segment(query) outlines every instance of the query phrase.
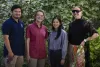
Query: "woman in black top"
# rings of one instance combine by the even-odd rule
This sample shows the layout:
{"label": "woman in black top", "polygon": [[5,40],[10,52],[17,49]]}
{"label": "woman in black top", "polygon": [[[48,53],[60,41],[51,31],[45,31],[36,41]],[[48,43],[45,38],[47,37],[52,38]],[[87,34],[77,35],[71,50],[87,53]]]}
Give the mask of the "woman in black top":
{"label": "woman in black top", "polygon": [[68,37],[69,43],[70,44],[69,47],[70,66],[71,67],[74,65],[74,67],[84,67],[85,66],[84,51],[84,46],[85,42],[93,39],[99,36],[98,35],[98,34],[94,27],[90,24],[92,23],[87,22],[86,20],[82,19],[82,9],[79,7],[77,6],[72,9],[72,14],[74,18],[74,21],[71,23],[69,25]]}

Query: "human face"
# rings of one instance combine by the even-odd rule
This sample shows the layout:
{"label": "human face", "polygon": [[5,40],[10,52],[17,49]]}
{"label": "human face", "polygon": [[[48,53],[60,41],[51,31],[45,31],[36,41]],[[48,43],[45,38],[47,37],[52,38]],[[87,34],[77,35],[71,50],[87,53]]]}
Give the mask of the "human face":
{"label": "human face", "polygon": [[80,8],[79,7],[75,7],[72,9],[72,13],[75,19],[80,19],[82,15],[82,12]]}
{"label": "human face", "polygon": [[60,25],[60,23],[58,19],[54,19],[53,23],[53,27],[56,29],[58,29]]}
{"label": "human face", "polygon": [[43,12],[37,12],[36,17],[35,17],[37,22],[42,22],[44,20],[44,16]]}
{"label": "human face", "polygon": [[15,9],[12,11],[12,17],[15,19],[19,19],[21,16],[21,9],[19,8]]}

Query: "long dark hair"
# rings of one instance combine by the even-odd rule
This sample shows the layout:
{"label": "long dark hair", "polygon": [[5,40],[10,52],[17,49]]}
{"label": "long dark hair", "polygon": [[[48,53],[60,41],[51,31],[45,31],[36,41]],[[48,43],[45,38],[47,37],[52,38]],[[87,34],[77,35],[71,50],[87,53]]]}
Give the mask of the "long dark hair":
{"label": "long dark hair", "polygon": [[60,23],[60,26],[58,27],[57,34],[55,38],[56,39],[58,39],[61,33],[62,25],[61,17],[57,15],[52,19],[52,30],[55,31],[55,28],[53,27],[53,23],[56,18]]}

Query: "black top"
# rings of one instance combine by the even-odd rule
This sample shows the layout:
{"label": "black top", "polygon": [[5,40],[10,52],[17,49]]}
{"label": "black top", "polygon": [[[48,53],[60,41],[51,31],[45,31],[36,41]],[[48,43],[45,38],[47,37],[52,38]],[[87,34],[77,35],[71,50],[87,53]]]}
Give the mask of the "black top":
{"label": "black top", "polygon": [[93,35],[94,33],[98,33],[97,32],[90,22],[85,21],[87,20],[80,19],[78,19],[69,24],[68,37],[69,43],[73,44],[74,45],[80,45],[81,42],[86,38]]}

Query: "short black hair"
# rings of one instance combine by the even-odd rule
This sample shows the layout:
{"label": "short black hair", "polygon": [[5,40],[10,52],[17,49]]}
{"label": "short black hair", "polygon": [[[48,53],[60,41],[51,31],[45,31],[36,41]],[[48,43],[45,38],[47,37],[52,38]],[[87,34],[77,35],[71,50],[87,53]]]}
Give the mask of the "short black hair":
{"label": "short black hair", "polygon": [[22,11],[21,6],[17,5],[13,5],[11,9],[12,12],[14,9],[20,8]]}

